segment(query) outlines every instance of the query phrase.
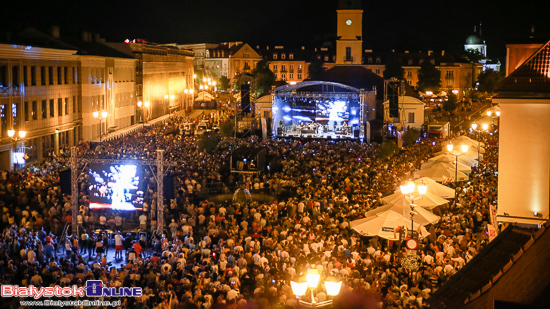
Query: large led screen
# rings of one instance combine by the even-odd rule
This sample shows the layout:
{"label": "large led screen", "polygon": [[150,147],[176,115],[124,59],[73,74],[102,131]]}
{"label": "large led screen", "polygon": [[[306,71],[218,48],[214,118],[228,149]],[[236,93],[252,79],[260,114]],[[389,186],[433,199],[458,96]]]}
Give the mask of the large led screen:
{"label": "large led screen", "polygon": [[90,208],[94,208],[98,209],[105,208],[109,208],[115,210],[125,210],[130,211],[142,209],[143,202],[142,179],[142,169],[135,165],[115,165],[91,164],[89,167],[89,190]]}

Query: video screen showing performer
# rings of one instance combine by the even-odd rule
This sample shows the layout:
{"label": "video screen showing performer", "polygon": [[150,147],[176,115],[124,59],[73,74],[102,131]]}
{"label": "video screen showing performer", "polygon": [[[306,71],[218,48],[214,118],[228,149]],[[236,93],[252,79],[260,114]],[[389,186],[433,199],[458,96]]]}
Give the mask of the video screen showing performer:
{"label": "video screen showing performer", "polygon": [[325,127],[328,132],[338,131],[342,130],[343,127],[347,127],[349,119],[349,106],[348,102],[344,101],[325,101],[327,100],[317,102],[316,109],[316,116],[315,120],[319,123]]}
{"label": "video screen showing performer", "polygon": [[142,181],[141,170],[135,165],[90,165],[89,172],[89,176],[90,208],[108,208],[116,210],[125,210],[132,211],[141,209],[143,204],[143,197],[144,193],[141,189],[141,179]]}

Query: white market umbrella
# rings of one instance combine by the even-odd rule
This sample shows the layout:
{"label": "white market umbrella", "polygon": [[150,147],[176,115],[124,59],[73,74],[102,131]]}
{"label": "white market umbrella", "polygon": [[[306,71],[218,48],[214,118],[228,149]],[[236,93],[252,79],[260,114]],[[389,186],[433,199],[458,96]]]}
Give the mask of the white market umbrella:
{"label": "white market umbrella", "polygon": [[455,197],[455,190],[439,183],[432,179],[427,177],[421,177],[423,178],[415,179],[415,183],[418,184],[422,183],[427,186],[427,193],[431,193],[440,197],[448,199],[454,199]]}
{"label": "white market umbrella", "polygon": [[[378,236],[385,239],[392,240],[399,240],[399,233],[395,230],[399,227],[411,228],[411,220],[405,218],[400,214],[392,210],[388,210],[373,217],[356,220],[351,222],[350,225],[355,231],[364,236]],[[423,238],[429,235],[428,231],[414,220],[413,225],[413,229],[417,232],[420,228],[420,238]]]}
{"label": "white market umbrella", "polygon": [[[455,160],[450,161],[449,162],[450,158],[442,158],[439,160],[432,160],[422,164],[421,169],[427,169],[440,164],[450,168],[455,169]],[[468,174],[471,173],[471,166],[470,166],[459,161],[458,164],[458,171]]]}
{"label": "white market umbrella", "polygon": [[[414,192],[413,195],[415,205],[430,210],[436,207],[449,203],[449,201],[442,197],[440,197],[429,192],[426,192],[423,196],[416,192]],[[400,191],[396,191],[396,193],[392,194],[381,199],[385,204],[392,205],[397,205],[404,204],[408,206],[410,203],[403,195]],[[433,214],[429,213],[432,214],[428,216],[430,219]],[[434,223],[438,221],[437,221],[429,223]]]}
{"label": "white market umbrella", "polygon": [[[458,156],[458,162],[464,164],[468,166],[472,166],[477,164],[477,151],[475,152],[475,156],[472,156],[472,154],[469,150],[466,154]],[[451,162],[455,162],[456,160],[455,151],[451,154],[447,151],[442,151],[437,153],[436,153],[434,157],[433,157],[427,160],[430,161],[435,161],[443,159]],[[456,154],[459,154],[458,151]]]}
{"label": "white market umbrella", "polygon": [[[388,199],[387,202],[388,204],[369,211],[365,213],[365,217],[369,218],[370,217],[376,216],[386,211],[394,211],[402,215],[406,220],[411,218],[410,210],[411,212],[411,203],[406,199],[404,195],[399,193],[399,195],[390,195],[390,197],[394,196],[393,199]],[[439,222],[440,217],[434,214],[429,210],[420,207],[419,203],[420,199],[417,199],[414,204],[414,205],[418,206],[413,209],[417,213],[414,217],[414,221],[424,226],[424,225],[433,224]],[[431,204],[426,201],[422,204],[429,205],[425,208],[434,208],[438,205]],[[444,199],[444,203],[439,205],[442,205],[449,202]]]}
{"label": "white market umbrella", "polygon": [[[451,141],[454,144],[458,144],[467,143],[477,148],[478,142],[478,141],[467,136],[464,135],[453,138]],[[484,147],[485,146],[484,142],[479,142],[480,147]]]}
{"label": "white market umbrella", "polygon": [[450,168],[440,164],[427,169],[420,170],[414,172],[414,177],[428,177],[436,181],[445,183],[448,182],[454,182],[455,176],[455,172],[457,175],[458,181],[465,181],[469,180],[469,176],[461,172],[456,172],[455,168]]}

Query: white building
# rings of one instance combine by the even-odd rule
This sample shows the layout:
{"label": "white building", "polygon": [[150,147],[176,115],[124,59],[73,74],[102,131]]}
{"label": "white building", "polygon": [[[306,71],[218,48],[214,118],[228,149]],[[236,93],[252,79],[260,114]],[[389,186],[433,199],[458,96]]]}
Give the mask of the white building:
{"label": "white building", "polygon": [[500,104],[499,172],[498,191],[498,221],[503,222],[531,224],[540,224],[549,218],[550,208],[550,131],[548,127],[550,120],[550,56],[550,42],[547,42],[520,66],[508,76],[497,90],[498,94],[493,100]]}
{"label": "white building", "polygon": [[[417,98],[410,96],[399,96],[398,103],[399,101],[399,118],[401,121],[400,126],[402,126],[401,130],[406,130],[410,128],[414,128],[420,131],[424,122],[424,111],[425,103]],[[384,118],[386,122],[393,122],[394,119],[390,117],[389,110],[389,99],[383,103],[384,105]]]}

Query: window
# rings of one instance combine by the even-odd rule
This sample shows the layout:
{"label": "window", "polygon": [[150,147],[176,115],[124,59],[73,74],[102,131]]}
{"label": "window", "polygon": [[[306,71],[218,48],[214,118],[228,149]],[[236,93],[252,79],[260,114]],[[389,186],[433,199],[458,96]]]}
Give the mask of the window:
{"label": "window", "polygon": [[381,60],[378,56],[376,59],[376,63],[378,64],[382,61]]}
{"label": "window", "polygon": [[277,70],[277,66],[275,63],[273,66],[273,70],[276,71]]}
{"label": "window", "polygon": [[46,67],[42,66],[41,69],[41,85],[46,85]]}
{"label": "window", "polygon": [[352,61],[351,51],[351,47],[346,47],[346,52],[345,61]]}
{"label": "window", "polygon": [[376,70],[375,68],[375,73],[378,74],[380,74],[380,70],[378,67]]}
{"label": "window", "polygon": [[69,114],[68,103],[69,98],[64,98],[64,107],[65,115]]}
{"label": "window", "polygon": [[281,74],[281,79],[284,80],[286,80],[286,74],[284,73]]}
{"label": "window", "polygon": [[47,117],[47,100],[42,100],[42,119],[46,119]]}
{"label": "window", "polygon": [[77,84],[79,83],[78,74],[78,69],[77,67],[73,67],[73,84]]}
{"label": "window", "polygon": [[74,114],[77,110],[76,105],[77,101],[76,96],[73,96],[72,107],[72,111]]}
{"label": "window", "polygon": [[68,67],[65,66],[64,69],[64,82],[65,84],[69,84],[69,77],[68,79],[69,72]]}
{"label": "window", "polygon": [[8,69],[7,65],[4,65],[0,66],[0,87],[8,87]]}
{"label": "window", "polygon": [[447,86],[453,86],[453,81],[454,80],[451,79],[447,80]]}
{"label": "window", "polygon": [[14,129],[19,129],[19,120],[20,108],[19,103],[12,103],[12,120]]}
{"label": "window", "polygon": [[302,74],[298,73],[298,79],[301,80],[302,80]]}
{"label": "window", "polygon": [[408,60],[408,65],[412,65],[413,64],[413,60],[411,59]]}
{"label": "window", "polygon": [[289,73],[289,78],[291,79],[295,78],[293,76],[293,73]]}
{"label": "window", "polygon": [[324,61],[327,62],[329,61],[329,57],[327,54],[324,58]]}
{"label": "window", "polygon": [[53,85],[54,83],[54,72],[53,67],[48,67],[48,69],[49,85]]}
{"label": "window", "polygon": [[415,121],[415,113],[413,112],[409,112],[408,115],[408,123],[414,123]]}
{"label": "window", "polygon": [[277,81],[278,76],[276,72],[275,74],[275,78]]}
{"label": "window", "polygon": [[243,56],[243,58],[250,58],[250,53],[244,53]]}
{"label": "window", "polygon": [[28,86],[28,68],[29,67],[25,66],[23,68],[23,80],[24,86]]}
{"label": "window", "polygon": [[294,57],[293,53],[290,53],[289,55],[289,59],[294,59]]}
{"label": "window", "polygon": [[57,67],[57,80],[58,84],[62,84],[63,83],[62,68],[63,67]]}
{"label": "window", "polygon": [[369,57],[368,59],[368,63],[372,63],[373,60],[372,57]]}
{"label": "window", "polygon": [[286,72],[286,65],[281,65],[281,72]]}
{"label": "window", "polygon": [[407,71],[407,77],[412,77],[413,73],[412,75],[412,71],[408,70],[410,71]]}
{"label": "window", "polygon": [[412,81],[411,80],[407,80],[409,86],[412,86]]}
{"label": "window", "polygon": [[292,64],[290,64],[289,67],[290,72],[293,72],[294,68],[294,65]]}
{"label": "window", "polygon": [[25,101],[24,104],[24,119],[25,121],[29,121],[29,106],[28,101]]}
{"label": "window", "polygon": [[278,57],[277,53],[274,53],[273,55],[273,59],[277,59]]}
{"label": "window", "polygon": [[63,101],[60,97],[58,100],[58,116],[63,116]]}
{"label": "window", "polygon": [[12,66],[12,85],[16,87],[19,87],[20,85],[20,77],[19,66]]}
{"label": "window", "polygon": [[37,120],[38,119],[37,102],[38,101],[33,101],[32,104],[32,118],[33,120]]}
{"label": "window", "polygon": [[433,59],[431,59],[430,62],[432,65],[435,65],[435,60]]}
{"label": "window", "polygon": [[281,54],[281,59],[286,59],[286,54],[284,53]]}
{"label": "window", "polygon": [[446,78],[451,79],[455,78],[454,77],[454,71],[446,71]]}
{"label": "window", "polygon": [[54,99],[50,99],[49,105],[50,109],[50,117],[54,117],[55,113]]}
{"label": "window", "polygon": [[33,66],[31,68],[31,84],[32,86],[36,86],[37,84],[37,71],[36,73],[37,67]]}

